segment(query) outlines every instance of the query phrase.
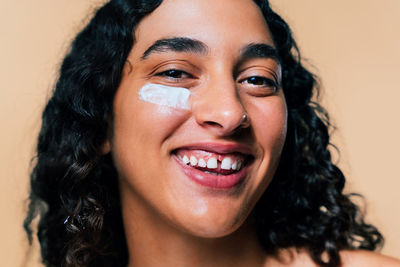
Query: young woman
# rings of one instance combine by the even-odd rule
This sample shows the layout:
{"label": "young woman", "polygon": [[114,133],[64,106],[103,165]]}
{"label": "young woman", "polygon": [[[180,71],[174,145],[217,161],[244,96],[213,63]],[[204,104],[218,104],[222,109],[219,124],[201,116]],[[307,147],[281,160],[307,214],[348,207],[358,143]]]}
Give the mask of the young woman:
{"label": "young woman", "polygon": [[374,226],[365,223],[356,205],[342,192],[345,180],[340,170],[332,163],[329,151],[328,117],[322,108],[310,100],[317,89],[315,79],[301,64],[300,57],[288,26],[269,6],[268,1],[234,0],[176,0],[154,1],[113,0],[101,7],[88,25],[76,38],[63,62],[56,88],[43,113],[43,122],[37,149],[37,161],[31,176],[32,191],[30,209],[25,225],[30,235],[30,223],[37,213],[41,215],[38,232],[45,266],[380,266],[400,266],[397,261],[365,250],[375,250],[383,239]]}

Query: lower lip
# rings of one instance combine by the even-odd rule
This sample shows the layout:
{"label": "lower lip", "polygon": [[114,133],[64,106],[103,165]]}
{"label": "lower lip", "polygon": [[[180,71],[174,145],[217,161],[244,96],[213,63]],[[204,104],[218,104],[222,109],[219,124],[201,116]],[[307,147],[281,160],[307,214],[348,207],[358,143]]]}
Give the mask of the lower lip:
{"label": "lower lip", "polygon": [[204,172],[192,167],[192,166],[184,164],[176,155],[172,155],[175,159],[182,168],[183,172],[192,180],[198,184],[208,187],[218,189],[229,189],[234,187],[242,183],[246,176],[249,170],[249,165],[245,166],[239,171],[235,173],[227,175],[217,175],[209,173]]}

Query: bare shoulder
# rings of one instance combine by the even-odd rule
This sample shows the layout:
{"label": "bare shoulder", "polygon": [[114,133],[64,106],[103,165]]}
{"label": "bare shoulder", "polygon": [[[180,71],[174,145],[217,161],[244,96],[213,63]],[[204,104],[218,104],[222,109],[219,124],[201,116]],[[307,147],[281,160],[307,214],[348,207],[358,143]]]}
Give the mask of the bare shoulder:
{"label": "bare shoulder", "polygon": [[277,255],[273,256],[269,255],[264,263],[263,267],[317,267],[317,264],[313,261],[308,252],[304,249],[292,248],[284,249],[278,251]]}
{"label": "bare shoulder", "polygon": [[340,253],[342,262],[342,267],[359,267],[357,266],[364,267],[400,267],[400,260],[374,252],[362,250],[351,250],[353,251],[347,250],[349,251],[343,251]]}
{"label": "bare shoulder", "polygon": [[[400,267],[400,260],[374,252],[363,250],[346,250],[340,252],[341,261],[342,263],[339,267]],[[302,249],[291,248],[289,249],[284,249],[279,251],[278,255],[273,256],[269,255],[265,262],[264,267],[271,267],[269,266],[278,267],[316,267],[318,266],[312,259],[310,255],[306,250]]]}

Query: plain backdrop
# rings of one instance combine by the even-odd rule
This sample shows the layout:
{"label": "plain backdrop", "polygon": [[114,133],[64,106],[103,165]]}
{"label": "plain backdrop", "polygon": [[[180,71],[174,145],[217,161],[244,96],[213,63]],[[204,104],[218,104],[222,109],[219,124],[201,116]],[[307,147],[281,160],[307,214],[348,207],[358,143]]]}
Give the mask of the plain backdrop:
{"label": "plain backdrop", "polygon": [[[400,0],[394,0],[273,0],[272,4],[288,22],[291,26],[308,67],[320,77],[323,89],[322,101],[329,111],[337,128],[333,136],[333,143],[339,147],[341,153],[334,156],[347,177],[346,192],[355,191],[365,196],[368,221],[378,226],[386,238],[386,244],[382,253],[400,258],[400,175],[398,170],[400,145],[399,137],[400,93],[399,81],[400,71]],[[24,201],[27,197],[30,161],[34,154],[35,139],[40,125],[40,116],[43,106],[56,79],[59,64],[74,34],[82,28],[101,1],[95,0],[0,0],[0,95],[1,141],[0,164],[1,175],[0,184],[0,252],[1,266],[20,266],[26,258],[29,266],[40,266],[37,243],[28,254],[27,240],[21,227],[26,207]]]}

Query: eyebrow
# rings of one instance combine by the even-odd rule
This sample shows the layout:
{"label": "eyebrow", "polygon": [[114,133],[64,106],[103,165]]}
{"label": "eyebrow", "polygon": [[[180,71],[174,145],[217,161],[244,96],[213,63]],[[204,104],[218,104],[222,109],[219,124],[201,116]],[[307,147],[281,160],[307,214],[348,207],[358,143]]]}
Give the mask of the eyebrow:
{"label": "eyebrow", "polygon": [[209,50],[207,46],[202,42],[198,40],[185,37],[175,37],[173,38],[159,39],[152,44],[143,54],[141,58],[143,60],[147,58],[154,53],[159,53],[171,51],[178,52],[188,52],[200,54],[206,54]]}
{"label": "eyebrow", "polygon": [[[147,59],[151,54],[156,53],[162,53],[171,51],[176,52],[187,52],[199,54],[203,55],[209,53],[209,48],[206,44],[201,41],[194,39],[186,37],[174,37],[168,38],[160,39],[156,41],[145,51],[141,57],[141,61]],[[277,49],[270,45],[265,43],[250,43],[241,49],[240,58],[240,62],[256,58],[270,58],[274,59],[280,63],[281,61]]]}
{"label": "eyebrow", "polygon": [[249,59],[260,58],[270,58],[275,59],[280,65],[281,61],[278,51],[277,50],[277,49],[270,45],[263,43],[251,43],[243,48],[241,52],[241,54],[240,61],[244,61]]}

